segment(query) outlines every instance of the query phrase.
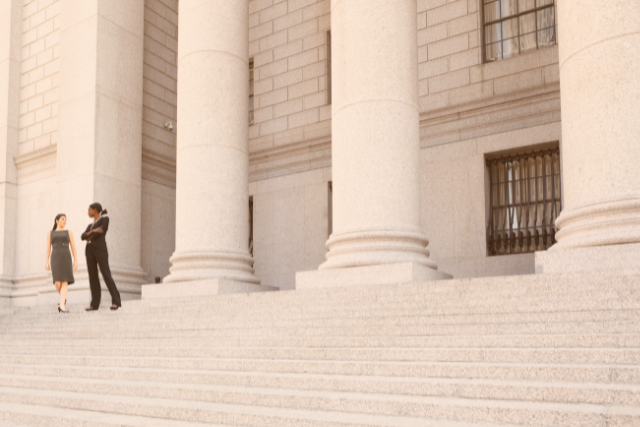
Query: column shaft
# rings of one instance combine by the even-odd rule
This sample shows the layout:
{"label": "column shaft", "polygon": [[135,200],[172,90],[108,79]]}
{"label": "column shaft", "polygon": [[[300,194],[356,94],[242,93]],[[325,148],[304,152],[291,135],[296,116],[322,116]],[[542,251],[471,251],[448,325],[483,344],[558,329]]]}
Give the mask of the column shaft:
{"label": "column shaft", "polygon": [[419,155],[420,144],[419,127],[416,14],[416,0],[332,0],[332,135],[333,217],[334,232],[327,242],[327,260],[319,269],[329,269],[406,262],[412,262],[436,268],[436,264],[428,258],[427,239],[420,227]]}
{"label": "column shaft", "polygon": [[[110,225],[107,239],[110,265],[121,294],[139,293],[144,274],[140,266],[142,114],[143,74],[144,1],[80,0],[62,0],[61,11],[59,133],[59,142],[57,148],[57,183],[54,205],[55,212],[67,213],[69,227],[76,237],[80,265],[85,265],[84,244],[80,239],[81,234],[92,220],[87,214],[89,204],[99,202],[109,211]],[[88,283],[86,272],[81,270],[77,275],[76,282]]]}
{"label": "column shaft", "polygon": [[563,1],[558,2],[560,70],[562,121],[562,149],[563,183],[565,208],[555,223],[559,228],[557,235],[558,243],[552,249],[595,246],[640,242],[640,78],[640,3],[636,0],[620,0],[588,2]]}
{"label": "column shaft", "polygon": [[252,283],[260,283],[253,274],[253,261],[248,251],[248,86],[249,82],[248,51],[248,2],[244,0],[182,0],[180,6],[179,22],[178,77],[178,104],[176,232],[176,249],[171,259],[170,275],[163,281],[170,282],[223,278]]}
{"label": "column shaft", "polygon": [[0,305],[8,304],[13,287],[15,271],[15,262],[17,219],[17,173],[14,158],[18,153],[19,136],[20,82],[22,11],[23,6],[21,0],[6,0],[0,3]]}

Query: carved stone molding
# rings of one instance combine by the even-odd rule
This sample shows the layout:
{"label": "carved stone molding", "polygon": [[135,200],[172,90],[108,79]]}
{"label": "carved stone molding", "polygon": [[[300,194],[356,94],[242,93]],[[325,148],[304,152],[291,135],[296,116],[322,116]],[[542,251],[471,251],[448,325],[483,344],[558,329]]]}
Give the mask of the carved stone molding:
{"label": "carved stone molding", "polygon": [[174,160],[149,151],[143,150],[142,153],[142,179],[144,179],[158,183],[176,189],[176,161]]}
{"label": "carved stone molding", "polygon": [[318,138],[302,141],[288,145],[251,152],[249,159],[249,171],[250,181],[254,181],[262,179],[330,166],[331,164],[331,136],[327,136]]}
{"label": "carved stone molding", "polygon": [[28,182],[55,175],[57,163],[57,145],[50,145],[43,148],[15,157],[14,159],[18,173],[18,179],[19,183]]}

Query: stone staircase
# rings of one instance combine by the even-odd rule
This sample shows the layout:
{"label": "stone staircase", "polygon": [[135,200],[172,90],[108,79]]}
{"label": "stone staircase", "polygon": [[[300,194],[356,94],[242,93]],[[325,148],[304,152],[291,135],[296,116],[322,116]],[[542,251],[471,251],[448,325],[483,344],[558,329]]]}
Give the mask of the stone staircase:
{"label": "stone staircase", "polygon": [[565,427],[640,427],[640,274],[622,271],[617,275],[540,275],[442,281],[420,284],[241,294],[176,300],[146,300],[129,302],[116,313],[106,309],[87,314],[81,306],[70,306],[70,315],[58,315],[53,307],[3,308],[0,315],[0,427],[51,426],[168,426],[315,427],[319,426],[468,427],[560,426]]}

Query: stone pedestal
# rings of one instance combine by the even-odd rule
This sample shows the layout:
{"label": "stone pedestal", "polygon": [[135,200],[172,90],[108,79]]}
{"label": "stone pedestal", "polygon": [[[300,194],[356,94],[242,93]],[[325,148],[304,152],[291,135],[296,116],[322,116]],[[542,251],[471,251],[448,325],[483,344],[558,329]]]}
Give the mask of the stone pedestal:
{"label": "stone pedestal", "polygon": [[627,261],[637,265],[638,245],[640,238],[640,82],[637,75],[640,65],[640,3],[635,0],[622,0],[613,2],[559,2],[557,8],[561,40],[559,44],[562,121],[562,166],[564,201],[565,208],[556,221],[558,243],[551,248],[548,254],[536,254],[536,272],[550,272],[556,269],[587,270],[612,266],[623,267]]}
{"label": "stone pedestal", "polygon": [[640,275],[640,244],[597,246],[550,251],[535,252],[535,270],[537,274],[544,273],[592,272],[597,273],[608,272],[620,275],[626,272],[636,275]]}
{"label": "stone pedestal", "polygon": [[403,263],[373,265],[371,266],[301,272],[296,273],[296,289],[304,289],[361,286],[374,285],[399,284],[418,282],[424,282],[433,280],[452,279],[451,275],[437,271],[430,267],[416,263],[409,262]]}
{"label": "stone pedestal", "polygon": [[146,300],[153,299],[174,298],[188,298],[200,296],[207,296],[240,293],[245,293],[275,291],[280,290],[277,288],[263,285],[259,285],[222,278],[213,278],[215,279],[197,280],[179,283],[157,284],[150,284],[142,286],[142,299]]}
{"label": "stone pedestal", "polygon": [[416,6],[415,1],[385,0],[333,0],[331,13],[332,27],[332,165],[333,187],[333,233],[327,242],[327,261],[320,266],[316,279],[311,280],[312,272],[297,275],[296,288],[327,279],[330,287],[334,279],[351,273],[324,273],[328,270],[354,268],[350,281],[356,281],[359,274],[371,279],[370,270],[358,270],[359,267],[379,266],[378,270],[383,271],[387,268],[403,270],[410,263],[431,270],[430,278],[439,278],[436,263],[429,259],[428,240],[421,229],[420,218],[419,155],[420,144],[418,92]]}
{"label": "stone pedestal", "polygon": [[558,17],[562,40],[559,44],[562,115],[562,156],[564,200],[565,208],[555,223],[559,228],[555,250],[577,247],[596,246],[640,242],[640,80],[637,75],[640,65],[640,3],[635,0],[625,0],[613,2],[558,2]]}
{"label": "stone pedestal", "polygon": [[249,86],[248,43],[248,2],[244,0],[188,0],[180,3],[179,26],[180,30],[178,54],[178,121],[181,127],[177,137],[176,248],[171,260],[170,274],[164,279],[165,283],[187,282],[221,278],[258,285],[259,281],[254,275],[253,260],[248,251],[249,226],[248,221],[248,102]]}

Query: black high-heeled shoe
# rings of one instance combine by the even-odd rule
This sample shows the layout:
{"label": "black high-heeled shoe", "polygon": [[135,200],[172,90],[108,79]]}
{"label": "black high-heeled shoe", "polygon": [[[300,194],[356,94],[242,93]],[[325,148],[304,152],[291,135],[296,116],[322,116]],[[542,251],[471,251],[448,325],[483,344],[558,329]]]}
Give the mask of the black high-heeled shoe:
{"label": "black high-heeled shoe", "polygon": [[69,312],[68,308],[67,310],[63,310],[59,307],[58,306],[58,311],[59,313],[63,313],[68,314]]}

